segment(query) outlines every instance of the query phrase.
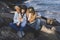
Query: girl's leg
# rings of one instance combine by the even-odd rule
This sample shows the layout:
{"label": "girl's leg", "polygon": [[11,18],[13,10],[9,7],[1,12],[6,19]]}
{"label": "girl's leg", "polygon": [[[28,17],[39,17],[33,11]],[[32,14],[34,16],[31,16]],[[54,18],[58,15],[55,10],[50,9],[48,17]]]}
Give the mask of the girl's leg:
{"label": "girl's leg", "polygon": [[38,37],[39,37],[40,32],[39,32],[41,27],[40,24],[40,19],[37,19],[36,21],[35,30],[35,34],[34,32],[35,38]]}
{"label": "girl's leg", "polygon": [[40,19],[37,19],[36,22],[35,29],[38,30],[41,28],[40,25]]}
{"label": "girl's leg", "polygon": [[9,24],[10,26],[11,27],[17,31],[17,35],[21,38],[22,38],[22,35],[19,29],[16,25],[16,24],[11,23]]}
{"label": "girl's leg", "polygon": [[21,23],[20,28],[20,38],[21,38],[25,35],[24,31],[23,31],[26,25],[26,21],[25,21]]}
{"label": "girl's leg", "polygon": [[25,27],[27,22],[25,21],[24,20],[21,24],[20,31],[23,31]]}
{"label": "girl's leg", "polygon": [[40,32],[39,34],[40,24],[40,20],[36,20],[32,25],[31,23],[31,27],[33,27],[33,31],[35,31],[33,33],[35,38],[39,36]]}
{"label": "girl's leg", "polygon": [[11,23],[8,25],[15,30],[18,31],[18,27],[15,25],[17,24]]}

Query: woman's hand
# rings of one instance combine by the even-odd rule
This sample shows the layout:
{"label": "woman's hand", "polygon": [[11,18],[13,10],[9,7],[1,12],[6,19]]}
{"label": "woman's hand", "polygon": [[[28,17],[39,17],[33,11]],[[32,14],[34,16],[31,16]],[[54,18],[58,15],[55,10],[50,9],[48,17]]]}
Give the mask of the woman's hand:
{"label": "woman's hand", "polygon": [[24,21],[23,20],[23,18],[20,18],[20,22]]}
{"label": "woman's hand", "polygon": [[21,24],[19,23],[15,24],[18,26]]}
{"label": "woman's hand", "polygon": [[36,18],[36,13],[35,15],[31,15],[29,21],[29,22],[33,22]]}
{"label": "woman's hand", "polygon": [[21,17],[17,19],[21,22],[23,21],[23,18],[22,19]]}

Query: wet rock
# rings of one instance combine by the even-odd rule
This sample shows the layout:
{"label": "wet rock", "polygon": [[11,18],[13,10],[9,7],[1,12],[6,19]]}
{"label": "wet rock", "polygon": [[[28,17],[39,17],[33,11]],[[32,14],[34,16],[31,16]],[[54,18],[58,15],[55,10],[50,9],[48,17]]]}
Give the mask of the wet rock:
{"label": "wet rock", "polygon": [[9,8],[9,7],[5,2],[1,2],[0,0],[0,13],[9,13],[10,10],[11,12],[11,8]]}
{"label": "wet rock", "polygon": [[0,27],[5,25],[3,25],[4,23],[4,22],[3,18],[0,17]]}
{"label": "wet rock", "polygon": [[52,25],[56,26],[60,26],[60,23],[56,20],[54,20]]}
{"label": "wet rock", "polygon": [[17,35],[15,34],[17,33],[12,32],[10,27],[9,27],[3,26],[5,27],[0,28],[0,38],[4,40],[18,40],[19,39]]}
{"label": "wet rock", "polygon": [[2,18],[4,19],[4,23],[5,25],[9,25],[10,22],[12,22],[12,19],[8,18]]}
{"label": "wet rock", "polygon": [[[17,35],[16,32],[13,32],[12,28],[9,27],[9,26],[4,26],[4,27],[0,28],[0,40],[58,40],[57,37],[55,33],[52,34],[49,34],[52,33],[53,31],[49,29],[49,30],[47,28],[44,28],[42,27],[42,28],[44,31],[40,31],[39,37],[38,38],[34,38],[34,36],[33,33],[30,32],[27,32],[27,34],[21,39]],[[47,33],[49,31],[50,33]],[[47,30],[46,29],[47,29]],[[47,30],[48,30],[48,31]],[[45,32],[44,31],[45,31]]]}
{"label": "wet rock", "polygon": [[7,25],[9,25],[10,22],[12,22],[12,19],[7,17],[1,17],[0,15],[0,27]]}
{"label": "wet rock", "polygon": [[60,33],[60,26],[54,26],[56,30],[56,32]]}
{"label": "wet rock", "polygon": [[47,18],[46,23],[47,25],[56,26],[60,26],[60,23],[55,19],[51,19]]}

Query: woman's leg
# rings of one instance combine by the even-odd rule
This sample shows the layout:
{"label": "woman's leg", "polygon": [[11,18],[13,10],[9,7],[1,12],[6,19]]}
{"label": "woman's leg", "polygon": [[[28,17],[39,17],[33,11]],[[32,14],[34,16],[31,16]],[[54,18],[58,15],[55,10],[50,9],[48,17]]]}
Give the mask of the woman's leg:
{"label": "woman's leg", "polygon": [[27,23],[28,22],[24,21],[21,23],[20,31],[23,31]]}
{"label": "woman's leg", "polygon": [[10,23],[9,26],[15,30],[18,31],[18,28],[16,24],[12,23]]}
{"label": "woman's leg", "polygon": [[31,26],[33,29],[33,33],[35,38],[38,37],[40,33],[39,34],[40,24],[40,20],[36,20],[35,22],[31,24]]}
{"label": "woman's leg", "polygon": [[20,35],[21,39],[25,34],[24,31],[23,31],[26,25],[26,21],[25,21],[21,23],[20,26]]}
{"label": "woman's leg", "polygon": [[40,21],[41,23],[40,19],[37,19],[35,23],[35,34],[34,32],[35,37],[39,37],[41,25],[40,27]]}
{"label": "woman's leg", "polygon": [[41,28],[40,25],[40,19],[37,19],[36,22],[35,29],[38,30]]}

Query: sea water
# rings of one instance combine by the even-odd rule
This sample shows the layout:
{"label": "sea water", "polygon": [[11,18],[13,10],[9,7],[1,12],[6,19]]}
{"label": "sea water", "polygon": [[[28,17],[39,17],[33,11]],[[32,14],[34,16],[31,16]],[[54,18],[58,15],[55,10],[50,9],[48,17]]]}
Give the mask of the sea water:
{"label": "sea water", "polygon": [[[31,6],[33,6],[37,12],[38,10],[40,14],[41,12],[41,15],[48,18],[52,18],[58,20],[56,21],[60,22],[60,0],[30,0],[25,2],[28,7]],[[46,10],[44,11],[40,12],[42,11],[40,10]]]}

